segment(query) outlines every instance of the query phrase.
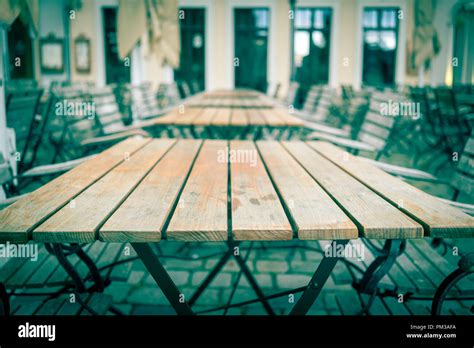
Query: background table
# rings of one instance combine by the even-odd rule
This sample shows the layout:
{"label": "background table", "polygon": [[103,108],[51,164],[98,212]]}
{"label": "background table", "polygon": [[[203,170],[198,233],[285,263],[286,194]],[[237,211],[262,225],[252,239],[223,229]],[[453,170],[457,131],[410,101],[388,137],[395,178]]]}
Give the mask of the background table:
{"label": "background table", "polygon": [[271,100],[263,94],[254,91],[240,90],[233,91],[217,91],[204,93],[194,96],[167,114],[153,122],[156,134],[160,134],[164,130],[170,133],[174,130],[178,130],[183,137],[190,138],[249,139],[258,140],[265,136],[274,139],[290,139],[304,131],[304,122],[291,114],[289,110]]}

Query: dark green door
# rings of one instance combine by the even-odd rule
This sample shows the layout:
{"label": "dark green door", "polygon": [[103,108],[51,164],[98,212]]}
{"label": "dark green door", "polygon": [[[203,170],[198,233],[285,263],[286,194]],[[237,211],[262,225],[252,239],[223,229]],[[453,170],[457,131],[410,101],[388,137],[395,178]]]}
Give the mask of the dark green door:
{"label": "dark green door", "polygon": [[235,41],[234,53],[235,51],[234,62],[235,87],[240,88],[250,88],[262,91],[266,91],[267,81],[267,68],[268,40],[269,20],[270,14],[268,9],[262,8],[255,8],[249,9],[234,9],[234,27]]}
{"label": "dark green door", "polygon": [[179,68],[175,70],[175,80],[178,81],[197,82],[201,91],[205,89],[205,9],[195,8],[183,8],[180,10],[184,11],[184,16],[180,23],[181,43],[180,64]]}
{"label": "dark green door", "polygon": [[32,40],[29,33],[29,27],[23,24],[18,17],[12,24],[8,30],[8,43],[9,65],[9,69],[10,79],[34,79],[34,62]]}
{"label": "dark green door", "polygon": [[131,65],[131,58],[129,57],[128,61],[121,60],[118,53],[117,32],[117,8],[104,8],[103,11],[104,39],[104,43],[106,79],[106,84],[119,83],[130,83]]}

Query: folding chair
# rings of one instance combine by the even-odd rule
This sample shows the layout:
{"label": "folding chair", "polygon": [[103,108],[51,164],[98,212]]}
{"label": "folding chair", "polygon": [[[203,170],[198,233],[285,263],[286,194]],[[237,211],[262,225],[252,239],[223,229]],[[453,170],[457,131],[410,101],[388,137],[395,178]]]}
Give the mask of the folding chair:
{"label": "folding chair", "polygon": [[18,172],[21,172],[32,167],[36,155],[35,151],[31,152],[30,149],[37,149],[39,142],[41,142],[43,120],[42,119],[43,116],[40,110],[40,101],[44,91],[40,89],[31,89],[22,91],[8,92],[6,98],[7,126],[13,128],[15,132],[16,140],[15,148],[20,150],[18,161]]}
{"label": "folding chair", "polygon": [[316,131],[309,134],[305,139],[312,140],[324,140],[343,147],[356,154],[360,151],[367,152],[374,155],[377,160],[384,155],[388,155],[391,148],[397,144],[400,139],[395,131],[396,124],[400,121],[400,117],[386,116],[380,115],[381,105],[382,101],[371,98],[370,107],[364,118],[361,126],[357,129],[352,129],[353,134],[355,134],[355,140],[321,131]]}

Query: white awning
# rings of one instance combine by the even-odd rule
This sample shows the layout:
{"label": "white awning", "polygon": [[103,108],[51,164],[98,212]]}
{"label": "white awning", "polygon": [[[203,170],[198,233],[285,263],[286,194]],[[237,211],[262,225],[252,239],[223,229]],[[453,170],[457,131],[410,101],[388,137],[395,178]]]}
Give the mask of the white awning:
{"label": "white awning", "polygon": [[168,64],[174,67],[179,66],[180,48],[180,35],[178,17],[178,0],[120,0],[119,6],[118,23],[118,38],[119,54],[122,59],[128,56],[137,43],[142,40],[142,47],[147,55],[154,55],[161,64]]}
{"label": "white awning", "polygon": [[9,26],[12,24],[15,19],[19,16],[21,20],[25,25],[29,25],[35,34],[35,36],[38,32],[39,26],[39,15],[38,0],[2,0],[0,3],[0,22],[4,23]]}

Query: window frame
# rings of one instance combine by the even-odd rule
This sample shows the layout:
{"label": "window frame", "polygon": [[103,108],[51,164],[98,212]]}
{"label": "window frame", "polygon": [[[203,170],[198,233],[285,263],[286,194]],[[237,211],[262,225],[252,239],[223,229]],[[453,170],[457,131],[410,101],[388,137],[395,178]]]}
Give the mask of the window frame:
{"label": "window frame", "polygon": [[[296,32],[300,31],[304,31],[309,33],[310,46],[310,50],[309,54],[311,54],[311,44],[314,31],[315,32],[322,32],[326,34],[329,39],[328,55],[327,70],[327,78],[325,82],[322,82],[322,84],[331,84],[332,67],[333,63],[332,57],[333,47],[333,31],[335,11],[334,7],[326,6],[303,5],[299,6],[295,9],[294,20],[295,22],[293,35],[296,35]],[[315,28],[314,20],[316,11],[326,11],[330,13],[330,20],[329,27],[319,28]],[[311,10],[310,21],[310,28],[298,28],[296,24],[296,19],[297,11],[303,11],[306,10]],[[290,48],[295,61],[296,61],[295,52],[295,46],[293,43],[293,47]],[[295,64],[295,71],[297,68]]]}
{"label": "window frame", "polygon": [[[361,44],[362,57],[361,64],[361,82],[362,86],[367,85],[364,79],[365,60],[366,58],[364,53],[365,40],[365,36],[366,32],[370,31],[374,31],[378,33],[385,31],[395,31],[395,50],[394,57],[395,55],[393,70],[393,81],[392,85],[397,85],[397,70],[399,62],[398,61],[398,51],[400,47],[399,43],[400,39],[400,19],[398,18],[398,14],[402,7],[392,6],[371,6],[365,6],[362,8],[361,25],[362,29]],[[385,11],[391,11],[389,10],[395,11],[395,27],[382,27],[382,12]],[[364,15],[366,11],[377,11],[377,22],[375,27],[366,27],[364,21]]]}

